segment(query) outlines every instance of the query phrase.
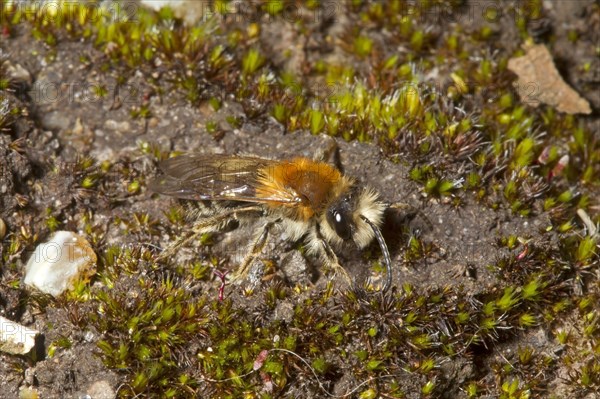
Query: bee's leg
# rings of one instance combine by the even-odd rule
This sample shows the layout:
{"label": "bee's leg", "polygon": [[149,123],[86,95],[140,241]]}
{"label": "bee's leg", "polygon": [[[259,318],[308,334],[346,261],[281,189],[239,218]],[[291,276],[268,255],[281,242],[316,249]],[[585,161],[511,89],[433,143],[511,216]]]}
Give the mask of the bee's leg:
{"label": "bee's leg", "polygon": [[348,273],[340,264],[338,260],[337,256],[328,242],[324,238],[321,233],[319,228],[317,226],[315,234],[318,240],[320,241],[323,258],[326,266],[331,269],[336,273],[340,272],[346,279],[351,285],[353,281]]}
{"label": "bee's leg", "polygon": [[327,241],[322,240],[323,249],[323,253],[325,256],[325,260],[326,266],[332,269],[335,273],[341,273],[348,282],[350,284],[354,283],[352,279],[348,273],[347,270],[342,267],[339,262],[337,256]]}
{"label": "bee's leg", "polygon": [[268,241],[268,237],[271,229],[274,225],[280,222],[279,218],[278,220],[267,222],[263,227],[261,232],[258,236],[254,242],[250,251],[245,257],[243,261],[240,265],[236,271],[232,276],[232,281],[240,283],[244,280],[248,273],[248,268],[254,261],[265,247]]}
{"label": "bee's leg", "polygon": [[431,230],[433,230],[433,226],[429,218],[419,209],[409,204],[400,202],[396,202],[389,205],[388,208],[389,210],[396,211],[407,209],[411,212],[420,216],[427,225],[427,227]]}
{"label": "bee's leg", "polygon": [[264,211],[262,207],[258,206],[245,206],[247,207],[234,208],[209,217],[204,217],[196,222],[193,225],[190,233],[185,236],[178,239],[158,256],[157,260],[161,260],[169,257],[176,253],[179,249],[197,238],[201,235],[212,230],[217,229],[230,220],[234,220],[247,214],[256,213],[261,213]]}
{"label": "bee's leg", "polygon": [[331,164],[341,170],[342,165],[340,161],[338,144],[334,138],[330,136],[325,136],[326,143],[318,148],[315,152],[313,156],[313,160],[319,162],[325,162]]}

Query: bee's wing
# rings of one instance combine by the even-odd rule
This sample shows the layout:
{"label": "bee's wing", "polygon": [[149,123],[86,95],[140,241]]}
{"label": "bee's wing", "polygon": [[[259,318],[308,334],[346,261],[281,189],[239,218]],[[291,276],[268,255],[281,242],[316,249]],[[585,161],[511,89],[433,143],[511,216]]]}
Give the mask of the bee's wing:
{"label": "bee's wing", "polygon": [[249,157],[242,157],[226,155],[203,155],[189,154],[167,159],[158,165],[165,174],[150,184],[151,191],[184,199],[201,200],[229,200],[268,203],[266,202],[292,203],[293,201],[288,192],[279,192],[261,182],[261,176],[264,176],[266,170],[277,165],[280,161]]}

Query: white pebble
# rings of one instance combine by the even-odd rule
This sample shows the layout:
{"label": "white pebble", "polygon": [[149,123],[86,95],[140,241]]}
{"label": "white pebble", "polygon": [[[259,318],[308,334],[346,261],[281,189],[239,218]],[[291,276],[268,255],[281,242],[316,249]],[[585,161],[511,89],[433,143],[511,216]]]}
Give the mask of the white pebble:
{"label": "white pebble", "polygon": [[35,338],[39,335],[39,331],[33,330],[0,316],[0,351],[20,355],[27,354],[35,345]]}
{"label": "white pebble", "polygon": [[68,289],[72,289],[76,281],[89,279],[95,273],[97,257],[86,239],[74,233],[67,231],[58,231],[47,242],[37,246],[26,266],[26,272],[24,283],[56,297]]}

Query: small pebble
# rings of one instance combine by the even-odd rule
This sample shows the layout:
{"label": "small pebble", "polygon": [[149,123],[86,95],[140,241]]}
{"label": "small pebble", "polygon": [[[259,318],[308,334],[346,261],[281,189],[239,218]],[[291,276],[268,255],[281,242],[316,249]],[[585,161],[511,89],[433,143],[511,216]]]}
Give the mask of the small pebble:
{"label": "small pebble", "polygon": [[35,345],[35,340],[39,333],[38,331],[31,329],[0,316],[0,351],[2,352],[19,355],[24,355],[30,352]]}
{"label": "small pebble", "polygon": [[56,297],[68,289],[72,289],[77,280],[87,280],[95,273],[97,257],[86,239],[74,233],[67,231],[58,231],[45,243],[38,245],[26,266],[26,272],[24,283]]}

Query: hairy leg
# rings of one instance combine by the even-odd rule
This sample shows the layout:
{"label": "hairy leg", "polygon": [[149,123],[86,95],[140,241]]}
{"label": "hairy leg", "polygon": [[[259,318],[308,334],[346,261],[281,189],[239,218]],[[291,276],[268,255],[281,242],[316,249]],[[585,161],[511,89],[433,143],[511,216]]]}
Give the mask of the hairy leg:
{"label": "hairy leg", "polygon": [[255,240],[249,253],[245,257],[243,261],[240,265],[236,271],[232,276],[232,281],[233,281],[239,284],[245,279],[249,271],[249,267],[254,261],[262,251],[268,242],[268,238],[270,231],[274,225],[280,222],[278,218],[277,220],[268,222],[263,225],[261,232]]}
{"label": "hairy leg", "polygon": [[324,162],[333,165],[341,171],[343,168],[340,161],[339,152],[339,148],[337,142],[334,138],[330,136],[325,137],[326,142],[323,146],[319,146],[313,155],[312,160],[319,162]]}
{"label": "hairy leg", "polygon": [[321,233],[318,225],[315,229],[315,236],[318,241],[319,239],[319,254],[325,263],[325,266],[332,269],[336,273],[340,272],[351,285],[353,281],[347,271],[341,266],[335,253],[328,242],[324,238]]}
{"label": "hairy leg", "polygon": [[423,219],[429,229],[433,230],[433,226],[429,218],[419,209],[409,204],[400,202],[396,202],[388,205],[388,209],[395,210],[408,210],[417,214]]}
{"label": "hairy leg", "polygon": [[158,256],[157,260],[162,260],[171,256],[176,253],[179,249],[197,238],[201,235],[207,232],[217,230],[227,222],[231,220],[236,220],[241,217],[249,215],[253,213],[260,214],[264,211],[262,207],[254,205],[252,206],[248,206],[224,210],[217,214],[211,216],[203,217],[194,223],[190,231],[182,237],[178,239],[166,249]]}

